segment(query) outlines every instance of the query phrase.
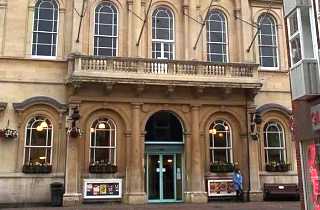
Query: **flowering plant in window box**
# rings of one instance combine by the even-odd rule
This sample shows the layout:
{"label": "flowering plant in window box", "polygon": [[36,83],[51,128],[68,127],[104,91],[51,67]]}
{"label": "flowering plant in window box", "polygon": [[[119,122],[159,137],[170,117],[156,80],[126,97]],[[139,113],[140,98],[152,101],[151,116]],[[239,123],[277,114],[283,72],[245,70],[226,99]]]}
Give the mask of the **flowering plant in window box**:
{"label": "flowering plant in window box", "polygon": [[233,163],[218,161],[211,163],[210,166],[210,170],[211,172],[220,173],[224,173],[233,172],[234,170],[234,165]]}
{"label": "flowering plant in window box", "polygon": [[52,165],[47,163],[42,163],[36,162],[34,163],[30,162],[28,163],[23,165],[23,170],[22,168],[23,173],[51,173],[52,169]]}
{"label": "flowering plant in window box", "polygon": [[17,130],[9,129],[10,128],[6,128],[4,129],[0,129],[0,137],[3,138],[8,139],[12,139],[17,138],[18,134]]}
{"label": "flowering plant in window box", "polygon": [[108,163],[103,161],[96,161],[92,163],[90,163],[89,168],[89,172],[92,173],[116,173],[117,171],[117,166],[112,164],[109,161]]}
{"label": "flowering plant in window box", "polygon": [[271,172],[286,172],[290,170],[290,165],[289,163],[281,162],[272,161],[272,162],[266,164],[266,171]]}

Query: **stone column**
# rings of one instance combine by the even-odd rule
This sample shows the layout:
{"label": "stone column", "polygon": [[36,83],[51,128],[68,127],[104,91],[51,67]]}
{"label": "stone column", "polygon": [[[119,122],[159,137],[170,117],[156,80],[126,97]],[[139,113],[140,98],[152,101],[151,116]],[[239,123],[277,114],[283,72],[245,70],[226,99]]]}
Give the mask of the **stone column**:
{"label": "stone column", "polygon": [[200,107],[198,106],[193,106],[192,109],[191,113],[192,117],[192,125],[191,129],[192,134],[191,141],[191,176],[190,178],[191,182],[191,190],[187,196],[186,199],[187,202],[198,203],[206,203],[207,201],[207,195],[205,191],[204,174],[203,175],[202,165],[203,167],[201,155],[200,136],[200,130],[199,126],[200,122]]}
{"label": "stone column", "polygon": [[141,104],[132,104],[132,136],[131,140],[130,149],[129,166],[127,166],[128,171],[127,176],[128,188],[129,192],[125,196],[125,202],[132,204],[142,204],[146,202],[146,195],[144,191],[144,178],[143,171],[144,173],[143,162],[143,150],[141,147],[141,131],[140,120]]}
{"label": "stone column", "polygon": [[131,50],[135,44],[136,40],[135,42],[133,35],[132,37],[133,31],[133,26],[132,22],[134,17],[133,16],[132,12],[133,8],[132,9],[133,1],[134,0],[129,0],[127,1],[128,11],[128,19],[127,28],[128,26],[127,43],[128,47],[127,52],[128,57],[132,57],[132,50]]}
{"label": "stone column", "polygon": [[184,14],[187,14],[185,15],[184,16],[184,48],[185,46],[184,55],[184,59],[187,60],[189,59],[189,49],[191,46],[190,47],[189,34],[189,17],[186,15],[189,15],[189,5],[188,0],[184,0],[183,9]]}
{"label": "stone column", "polygon": [[[84,24],[84,18],[82,21],[82,26],[80,30],[79,42],[76,42],[78,36],[80,20],[81,19],[79,15],[75,12],[73,12],[73,26],[72,37],[72,41],[71,52],[74,53],[81,53],[82,51],[82,32]],[[82,0],[74,0],[73,4],[74,9],[76,9],[80,14],[82,11],[82,4],[85,2]]]}
{"label": "stone column", "polygon": [[[247,52],[247,50],[250,44],[253,39],[253,35],[257,31],[253,32],[253,27],[242,21],[241,22],[241,28],[242,30],[240,31],[242,39],[243,47],[242,52],[238,52],[239,54],[243,54],[243,56],[241,59],[242,62],[254,62],[255,60],[253,55],[255,45],[254,43],[249,52]],[[249,4],[250,2],[247,0],[240,0],[241,2],[241,6],[240,4],[241,10],[240,9],[241,18],[244,20],[249,20],[249,22],[252,18],[252,14],[251,7]],[[258,36],[255,41],[255,44],[257,41]],[[239,14],[239,12],[236,13]],[[241,20],[236,20],[239,21]]]}
{"label": "stone column", "polygon": [[[259,165],[260,161],[259,154],[259,141],[263,140],[262,139],[260,135],[259,140],[253,140],[250,135],[250,132],[249,135],[249,163],[250,169],[249,173],[250,177],[250,188],[249,197],[251,201],[262,201],[263,199],[263,195],[261,190],[260,177],[259,170],[260,172]],[[247,112],[248,118],[248,122],[249,133],[250,131],[251,115],[255,112],[255,108],[257,108],[253,105],[253,101],[248,103]]]}

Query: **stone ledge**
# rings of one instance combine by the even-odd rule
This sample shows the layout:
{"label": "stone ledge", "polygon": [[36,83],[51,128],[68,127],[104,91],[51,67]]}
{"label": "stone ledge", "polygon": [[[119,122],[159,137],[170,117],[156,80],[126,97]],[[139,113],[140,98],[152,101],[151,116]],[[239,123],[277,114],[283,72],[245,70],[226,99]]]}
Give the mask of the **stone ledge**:
{"label": "stone ledge", "polygon": [[147,203],[147,198],[146,193],[142,192],[139,192],[135,193],[125,193],[123,198],[123,202],[127,204],[143,204]]}
{"label": "stone ledge", "polygon": [[58,173],[42,174],[27,174],[19,172],[15,173],[15,172],[10,173],[6,173],[0,172],[0,179],[7,178],[13,178],[11,179],[20,178],[64,178],[64,174],[62,173]]}
{"label": "stone ledge", "polygon": [[263,176],[297,176],[299,175],[295,172],[289,172],[291,171],[287,172],[269,172],[263,171],[258,175]]}
{"label": "stone ledge", "polygon": [[82,202],[82,194],[78,193],[67,193],[63,195],[63,206],[66,207],[71,207],[80,205]]}
{"label": "stone ledge", "polygon": [[207,203],[208,201],[208,197],[207,192],[185,192],[185,202],[190,203]]}

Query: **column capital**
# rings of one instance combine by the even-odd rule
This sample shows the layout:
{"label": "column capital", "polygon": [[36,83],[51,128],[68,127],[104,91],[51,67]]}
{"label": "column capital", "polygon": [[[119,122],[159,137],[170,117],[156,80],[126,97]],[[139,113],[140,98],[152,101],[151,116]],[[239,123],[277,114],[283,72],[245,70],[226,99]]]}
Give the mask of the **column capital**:
{"label": "column capital", "polygon": [[144,103],[131,103],[131,104],[134,110],[135,109],[140,109],[143,104]]}
{"label": "column capital", "polygon": [[193,105],[190,105],[192,110],[199,110],[201,106],[202,105],[195,104],[191,104]]}

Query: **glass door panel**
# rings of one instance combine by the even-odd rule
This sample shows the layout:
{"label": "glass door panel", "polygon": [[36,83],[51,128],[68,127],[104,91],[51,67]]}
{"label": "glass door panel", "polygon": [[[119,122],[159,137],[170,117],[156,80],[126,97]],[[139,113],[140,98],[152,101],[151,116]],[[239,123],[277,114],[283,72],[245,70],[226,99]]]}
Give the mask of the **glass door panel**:
{"label": "glass door panel", "polygon": [[163,198],[164,200],[168,199],[173,200],[171,199],[175,199],[175,169],[174,171],[175,165],[175,156],[173,155],[163,155],[162,158],[162,176],[163,194]]}
{"label": "glass door panel", "polygon": [[148,199],[151,200],[160,200],[160,155],[148,155]]}
{"label": "glass door panel", "polygon": [[177,201],[181,201],[182,199],[182,180],[183,180],[182,176],[183,174],[182,167],[181,154],[176,154],[176,170],[175,168],[176,172],[176,199]]}

